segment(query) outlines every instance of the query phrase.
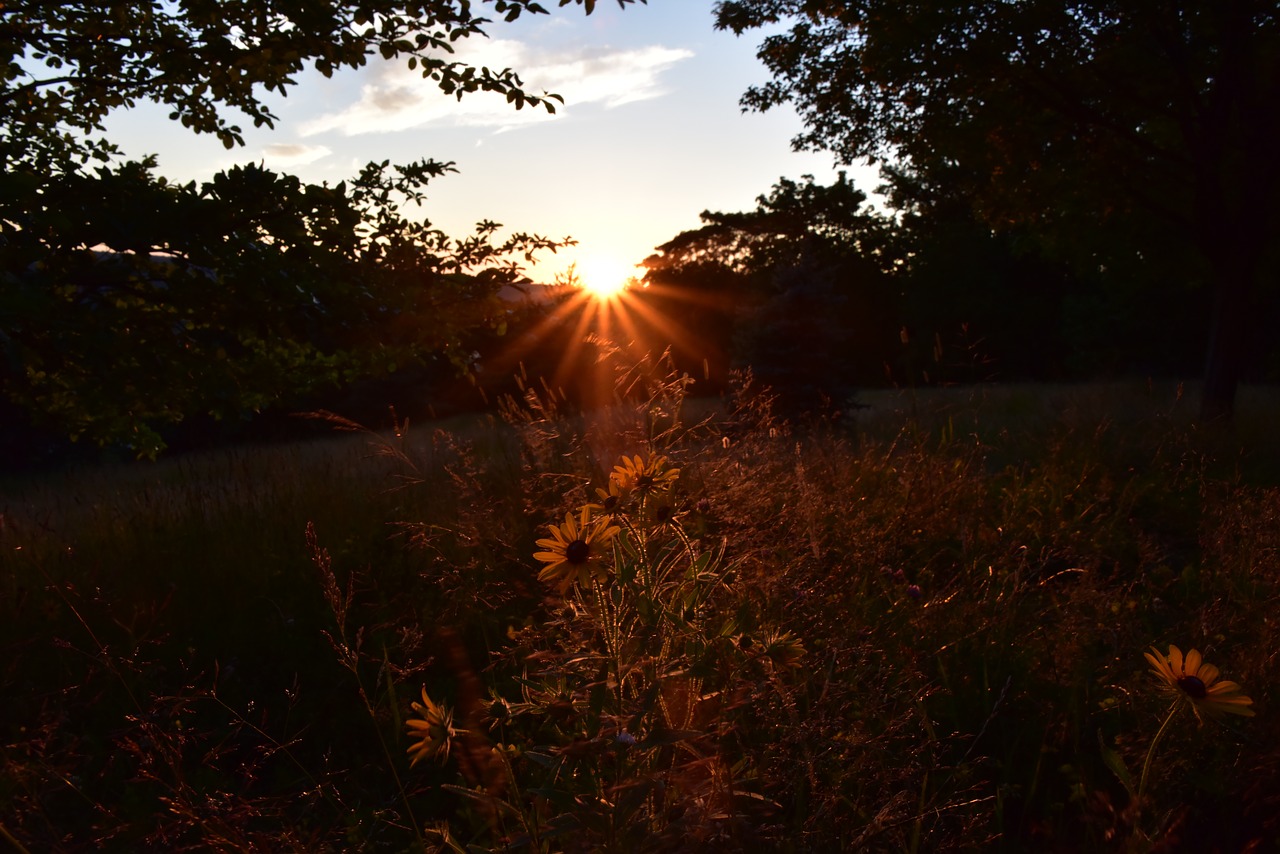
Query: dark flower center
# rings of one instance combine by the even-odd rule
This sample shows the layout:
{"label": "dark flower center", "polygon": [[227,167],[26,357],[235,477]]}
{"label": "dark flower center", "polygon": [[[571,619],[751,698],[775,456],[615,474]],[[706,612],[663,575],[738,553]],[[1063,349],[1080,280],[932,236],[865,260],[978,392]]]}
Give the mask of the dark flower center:
{"label": "dark flower center", "polygon": [[617,506],[619,502],[618,496],[610,495],[603,501],[603,506],[606,511],[613,511]]}
{"label": "dark flower center", "polygon": [[637,478],[637,487],[642,490],[645,490],[653,487],[655,482],[653,476],[644,473]]}
{"label": "dark flower center", "polygon": [[590,555],[590,547],[588,543],[580,538],[569,543],[565,549],[565,555],[567,563],[578,565],[586,563]]}
{"label": "dark flower center", "polygon": [[1186,676],[1184,675],[1177,680],[1178,687],[1185,693],[1194,699],[1204,699],[1207,695],[1207,690],[1203,681],[1195,676]]}

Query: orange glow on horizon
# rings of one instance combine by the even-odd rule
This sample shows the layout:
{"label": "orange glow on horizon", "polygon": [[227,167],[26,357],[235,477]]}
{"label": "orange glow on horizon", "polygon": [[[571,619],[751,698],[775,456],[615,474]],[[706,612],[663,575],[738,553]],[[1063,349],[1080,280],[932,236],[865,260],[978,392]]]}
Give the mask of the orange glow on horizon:
{"label": "orange glow on horizon", "polygon": [[[669,348],[690,360],[706,360],[697,328],[689,327],[683,310],[698,311],[718,306],[718,301],[693,289],[643,283],[636,274],[639,269],[622,264],[603,264],[599,267],[579,263],[557,277],[560,297],[552,299],[550,310],[527,331],[512,341],[494,364],[499,371],[523,365],[526,357],[553,339],[557,344],[553,366],[542,380],[547,389],[575,388],[583,403],[592,407],[617,401],[623,376],[615,370],[616,361],[599,358],[605,351],[616,350],[622,360],[657,357]],[[603,289],[591,286],[593,282],[615,285]],[[593,356],[583,362],[584,347]],[[634,379],[634,371],[625,375]]]}

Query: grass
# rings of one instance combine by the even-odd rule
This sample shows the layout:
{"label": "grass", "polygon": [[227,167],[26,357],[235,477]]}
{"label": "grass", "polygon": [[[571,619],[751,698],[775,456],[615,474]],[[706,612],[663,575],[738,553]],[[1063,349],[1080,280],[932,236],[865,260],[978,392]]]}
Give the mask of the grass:
{"label": "grass", "polygon": [[[749,385],[722,407],[693,416],[680,384],[651,365],[645,399],[586,419],[563,412],[546,388],[506,404],[503,417],[176,459],[148,466],[77,471],[7,484],[0,502],[0,688],[0,850],[421,850],[425,849],[887,851],[1272,850],[1280,839],[1280,738],[1275,717],[1280,579],[1280,472],[1273,391],[1246,388],[1233,430],[1204,430],[1192,420],[1194,391],[1158,385],[1004,386],[870,393],[841,417],[790,422]],[[557,588],[540,582],[535,540],[608,485],[619,456],[656,453],[681,470],[669,491],[633,492],[603,557],[607,581]],[[1142,653],[1171,644],[1198,649],[1253,699],[1257,717],[1200,723],[1183,708],[1148,754],[1170,706]],[[449,720],[434,719],[432,755],[410,767],[406,719],[424,719],[423,689]],[[1136,781],[1151,759],[1142,799]]]}

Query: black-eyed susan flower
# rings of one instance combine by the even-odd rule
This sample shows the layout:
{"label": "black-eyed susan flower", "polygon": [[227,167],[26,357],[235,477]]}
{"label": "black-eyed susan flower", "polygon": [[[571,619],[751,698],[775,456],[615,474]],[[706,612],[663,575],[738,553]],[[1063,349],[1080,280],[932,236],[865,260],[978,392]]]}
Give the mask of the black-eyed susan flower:
{"label": "black-eyed susan flower", "polygon": [[668,489],[678,478],[680,470],[676,468],[667,468],[667,458],[661,455],[651,454],[646,462],[638,455],[631,457],[624,456],[620,465],[615,466],[610,479],[622,488],[635,491],[643,496]]}
{"label": "black-eyed susan flower", "polygon": [[596,492],[599,502],[586,505],[594,512],[602,513],[614,516],[620,516],[625,514],[631,491],[630,489],[611,477],[606,488],[596,488]]}
{"label": "black-eyed susan flower", "polygon": [[803,658],[806,651],[802,643],[789,631],[775,631],[770,632],[765,636],[763,644],[763,654],[771,660],[775,665],[789,669],[798,666]]}
{"label": "black-eyed susan flower", "polygon": [[407,719],[405,723],[411,737],[415,739],[407,751],[412,758],[411,767],[424,758],[431,757],[437,758],[442,762],[447,758],[452,740],[457,731],[452,727],[452,710],[431,700],[423,687],[421,694],[422,702],[411,702],[411,710],[421,717]]}
{"label": "black-eyed susan flower", "polygon": [[534,557],[545,564],[538,577],[540,581],[556,585],[560,593],[565,593],[574,582],[585,585],[593,579],[603,580],[608,574],[601,561],[605,545],[620,530],[618,526],[611,525],[608,517],[591,519],[591,506],[584,506],[577,517],[571,513],[566,515],[564,524],[549,526],[552,537],[537,540],[537,545],[545,549],[534,553]]}
{"label": "black-eyed susan flower", "polygon": [[642,521],[646,525],[651,526],[678,525],[679,519],[685,516],[685,512],[677,508],[669,496],[661,496],[653,499],[646,506]]}
{"label": "black-eyed susan flower", "polygon": [[512,716],[511,704],[506,699],[499,695],[492,689],[490,689],[490,701],[486,708],[486,716],[489,728],[499,727],[506,723]]}
{"label": "black-eyed susan flower", "polygon": [[1215,666],[1204,662],[1199,651],[1191,648],[1185,656],[1177,646],[1170,644],[1168,655],[1162,655],[1156,647],[1145,655],[1156,675],[1170,693],[1187,702],[1202,721],[1207,717],[1221,717],[1224,713],[1253,717],[1252,700],[1243,694],[1239,685],[1231,681],[1219,681],[1220,670]]}

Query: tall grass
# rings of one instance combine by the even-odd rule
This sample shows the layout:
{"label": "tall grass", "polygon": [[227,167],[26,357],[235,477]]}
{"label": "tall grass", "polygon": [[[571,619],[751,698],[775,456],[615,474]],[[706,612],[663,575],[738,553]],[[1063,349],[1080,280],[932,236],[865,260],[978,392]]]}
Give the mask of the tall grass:
{"label": "tall grass", "polygon": [[[653,362],[629,373],[640,401],[584,418],[535,382],[497,418],[344,435],[331,441],[188,457],[151,465],[70,472],[6,485],[0,504],[0,688],[0,821],[11,847],[33,850],[398,850],[442,846],[643,850],[1267,850],[1280,840],[1280,738],[1274,713],[1280,559],[1280,445],[1267,430],[1278,404],[1266,390],[1246,389],[1233,431],[1197,427],[1181,388],[1157,385],[980,387],[863,395],[862,407],[822,420],[787,421],[749,381],[704,421],[691,417],[681,381]],[[604,587],[539,583],[536,539],[603,489],[622,455],[656,453],[677,468],[660,528],[620,533]],[[1169,705],[1142,652],[1171,643],[1198,649],[1253,698],[1258,717],[1205,723],[1181,713],[1159,743],[1141,801],[1134,784]],[[407,722],[422,691],[453,714],[448,758],[409,764]],[[694,578],[718,591],[687,610]]]}

